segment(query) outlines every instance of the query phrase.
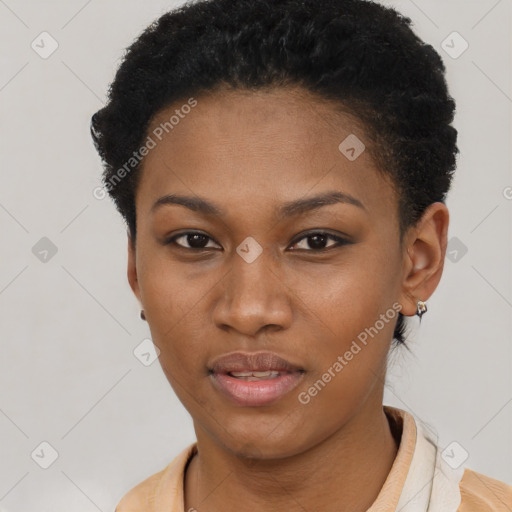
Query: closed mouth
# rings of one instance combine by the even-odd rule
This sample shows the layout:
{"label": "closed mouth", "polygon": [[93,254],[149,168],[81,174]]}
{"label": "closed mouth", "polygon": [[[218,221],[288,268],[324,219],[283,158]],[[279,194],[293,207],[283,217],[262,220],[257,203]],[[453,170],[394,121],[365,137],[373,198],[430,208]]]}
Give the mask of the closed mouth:
{"label": "closed mouth", "polygon": [[238,352],[228,354],[216,359],[208,368],[208,373],[229,375],[236,378],[245,379],[268,379],[277,378],[281,375],[298,372],[304,373],[304,370],[295,365],[272,352],[256,352],[252,353]]}
{"label": "closed mouth", "polygon": [[240,379],[248,381],[255,381],[273,379],[277,378],[286,373],[287,374],[291,372],[286,372],[274,370],[269,370],[267,371],[238,371],[228,372],[227,375]]}

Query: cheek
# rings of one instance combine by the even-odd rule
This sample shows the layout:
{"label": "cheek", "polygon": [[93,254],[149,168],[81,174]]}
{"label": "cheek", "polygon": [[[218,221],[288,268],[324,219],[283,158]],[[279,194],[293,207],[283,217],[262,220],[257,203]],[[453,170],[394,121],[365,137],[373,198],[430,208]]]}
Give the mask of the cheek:
{"label": "cheek", "polygon": [[150,324],[160,333],[172,333],[186,319],[187,325],[195,325],[190,318],[194,311],[201,308],[202,300],[207,299],[208,292],[215,284],[218,279],[214,279],[213,273],[205,271],[200,274],[196,270],[192,272],[192,267],[179,263],[174,262],[165,255],[165,251],[159,249],[150,254],[149,252],[141,257],[139,281],[142,300],[150,315]]}
{"label": "cheek", "polygon": [[322,389],[317,402],[319,407],[323,404],[334,403],[341,398],[349,404],[355,405],[369,392],[385,368],[387,356],[397,317],[397,312],[392,306],[395,301],[394,294],[396,272],[390,265],[394,257],[382,251],[368,250],[358,251],[341,266],[317,272],[313,280],[302,281],[302,287],[298,294],[307,306],[311,320],[324,335],[317,338],[319,343],[316,348],[316,367],[307,383],[319,382],[317,387]]}
{"label": "cheek", "polygon": [[203,304],[208,298],[208,291],[213,286],[208,284],[207,274],[205,274],[206,281],[193,279],[164,258],[154,258],[141,261],[142,271],[139,278],[142,301],[146,309],[152,340],[160,351],[159,360],[163,370],[178,395],[183,395],[180,386],[189,389],[205,369],[197,363],[205,358],[205,337],[207,317]]}
{"label": "cheek", "polygon": [[346,340],[352,336],[356,336],[362,330],[375,322],[391,305],[396,285],[396,273],[390,266],[391,256],[375,248],[368,241],[358,247],[354,246],[338,264],[328,265],[311,265],[295,275],[294,283],[289,285],[312,313],[327,326],[331,327],[330,333],[333,337]]}

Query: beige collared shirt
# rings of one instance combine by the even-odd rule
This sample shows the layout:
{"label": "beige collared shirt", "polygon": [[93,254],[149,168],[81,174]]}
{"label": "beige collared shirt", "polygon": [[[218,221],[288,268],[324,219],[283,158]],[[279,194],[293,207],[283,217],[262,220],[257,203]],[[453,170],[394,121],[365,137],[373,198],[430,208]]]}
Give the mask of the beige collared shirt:
{"label": "beige collared shirt", "polygon": [[[512,487],[504,483],[458,465],[456,450],[445,450],[444,455],[427,433],[426,428],[408,412],[384,405],[384,410],[393,428],[401,434],[400,446],[390,472],[376,500],[366,512],[512,512]],[[138,484],[125,495],[116,508],[116,512],[184,512],[184,486],[185,470],[187,463],[197,451],[197,442],[182,451],[167,467]]]}

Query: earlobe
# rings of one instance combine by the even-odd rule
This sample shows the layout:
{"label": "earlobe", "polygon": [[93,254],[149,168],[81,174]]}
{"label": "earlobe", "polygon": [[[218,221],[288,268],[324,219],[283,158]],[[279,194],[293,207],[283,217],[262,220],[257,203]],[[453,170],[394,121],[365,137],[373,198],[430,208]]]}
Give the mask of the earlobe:
{"label": "earlobe", "polygon": [[404,269],[401,300],[402,312],[405,316],[413,316],[418,314],[418,303],[425,303],[431,297],[438,285],[443,272],[447,243],[447,236],[449,221],[449,212],[444,203],[437,202],[429,206],[413,231],[406,244],[407,250],[404,256]]}

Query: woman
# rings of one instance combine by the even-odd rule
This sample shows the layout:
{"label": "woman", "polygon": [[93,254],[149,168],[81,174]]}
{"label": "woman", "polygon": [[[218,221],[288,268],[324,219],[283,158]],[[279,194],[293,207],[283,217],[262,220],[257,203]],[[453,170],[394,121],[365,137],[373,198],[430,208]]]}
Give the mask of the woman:
{"label": "woman", "polygon": [[166,468],[137,485],[122,500],[116,511],[318,510],[329,511],[453,511],[512,510],[511,487],[463,467],[463,447],[439,450],[418,420],[403,410],[382,405],[389,350],[405,344],[405,318],[427,313],[426,302],[439,284],[445,259],[449,214],[445,201],[457,160],[456,131],[451,125],[456,107],[448,92],[441,57],[412,32],[409,20],[390,8],[364,0],[209,0],[187,4],[159,18],[130,46],[111,86],[108,105],[93,116],[91,132],[105,165],[104,184],[128,226],[128,280],[150,328],[161,366],[176,394],[192,416],[197,442],[183,450]]}

